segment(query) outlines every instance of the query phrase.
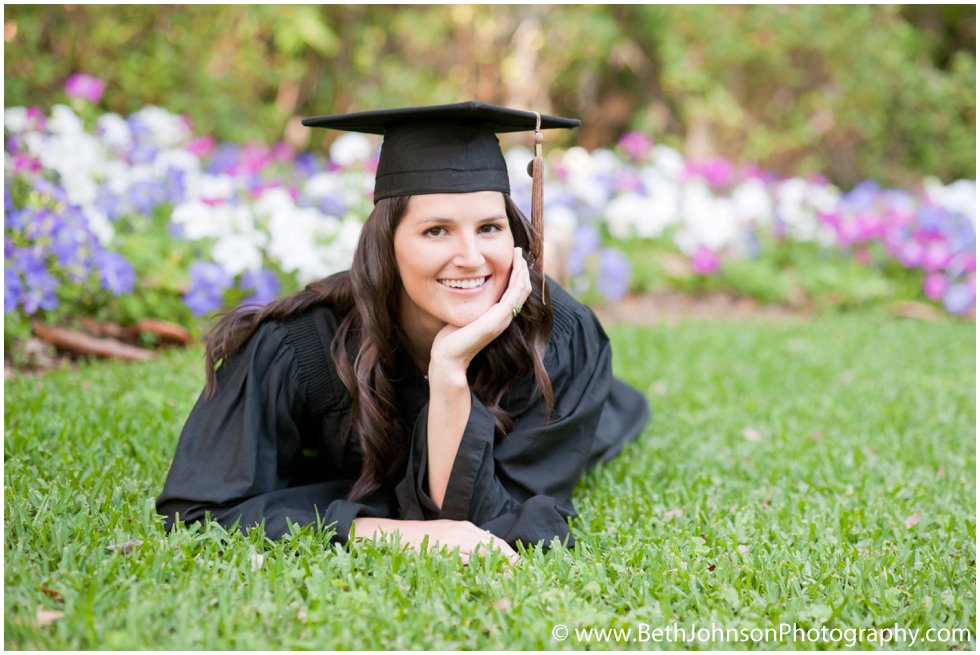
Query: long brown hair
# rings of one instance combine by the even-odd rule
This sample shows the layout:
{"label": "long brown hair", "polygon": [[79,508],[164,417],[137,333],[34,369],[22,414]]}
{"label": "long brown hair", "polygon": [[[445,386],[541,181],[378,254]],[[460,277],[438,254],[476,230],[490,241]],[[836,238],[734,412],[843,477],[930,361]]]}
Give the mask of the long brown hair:
{"label": "long brown hair", "polygon": [[[390,375],[396,368],[396,345],[403,339],[397,322],[400,282],[394,252],[394,233],[409,204],[410,196],[380,199],[363,227],[350,269],[313,283],[301,291],[261,307],[243,306],[224,314],[205,342],[206,396],[217,390],[216,366],[240,349],[266,320],[284,321],[323,304],[333,310],[340,324],[331,345],[331,355],[339,376],[352,397],[351,428],[360,440],[363,457],[362,471],[347,497],[356,501],[378,489],[404,466],[410,435],[399,419],[395,391]],[[513,382],[532,373],[550,413],[553,405],[552,385],[542,362],[554,320],[550,306],[542,298],[542,275],[534,265],[543,245],[509,195],[504,194],[507,216],[516,246],[520,246],[528,260],[533,292],[512,324],[474,359],[467,372],[473,392],[494,416],[496,438],[504,438],[514,424],[500,403]]]}

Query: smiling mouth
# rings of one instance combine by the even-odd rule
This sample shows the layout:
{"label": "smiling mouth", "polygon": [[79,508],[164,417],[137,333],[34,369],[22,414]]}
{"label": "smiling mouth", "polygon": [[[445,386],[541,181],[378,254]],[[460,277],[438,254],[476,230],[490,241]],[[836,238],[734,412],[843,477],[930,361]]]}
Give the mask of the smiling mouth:
{"label": "smiling mouth", "polygon": [[489,277],[488,276],[478,278],[456,279],[439,279],[438,282],[444,286],[457,289],[473,289],[481,287],[485,284]]}

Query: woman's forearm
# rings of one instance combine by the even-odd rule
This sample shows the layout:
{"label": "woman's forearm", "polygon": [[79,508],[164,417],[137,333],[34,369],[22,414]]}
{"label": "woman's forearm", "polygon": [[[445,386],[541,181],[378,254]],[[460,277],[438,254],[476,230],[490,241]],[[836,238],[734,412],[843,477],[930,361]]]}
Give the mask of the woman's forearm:
{"label": "woman's forearm", "polygon": [[429,373],[430,399],[429,398],[427,443],[428,459],[428,480],[429,494],[434,503],[441,508],[443,503],[450,476],[461,439],[471,411],[471,398],[465,368],[453,367],[442,367],[430,364]]}

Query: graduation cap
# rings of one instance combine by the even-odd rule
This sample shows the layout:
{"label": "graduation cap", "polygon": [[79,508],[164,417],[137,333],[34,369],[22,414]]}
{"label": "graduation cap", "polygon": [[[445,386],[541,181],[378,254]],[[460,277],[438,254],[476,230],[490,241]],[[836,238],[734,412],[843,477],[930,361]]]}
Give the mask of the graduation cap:
{"label": "graduation cap", "polygon": [[578,127],[580,120],[546,115],[474,102],[403,108],[304,118],[303,126],[384,135],[376,176],[374,201],[396,196],[483,191],[498,191],[509,194],[510,188],[506,165],[496,134],[526,131],[534,131],[535,156],[527,171],[532,175],[532,226],[537,235],[534,259],[542,266],[541,248],[543,233],[543,188],[542,129]]}

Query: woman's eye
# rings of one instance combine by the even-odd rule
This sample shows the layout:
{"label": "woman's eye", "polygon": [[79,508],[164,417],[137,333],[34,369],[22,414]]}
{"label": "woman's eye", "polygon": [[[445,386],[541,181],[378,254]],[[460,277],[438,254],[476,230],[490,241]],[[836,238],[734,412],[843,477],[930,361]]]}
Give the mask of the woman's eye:
{"label": "woman's eye", "polygon": [[424,233],[425,235],[432,236],[441,236],[446,233],[446,228],[441,226],[437,226],[427,229]]}
{"label": "woman's eye", "polygon": [[497,224],[489,223],[491,224],[485,224],[481,226],[480,231],[486,233],[497,232],[502,231],[502,227]]}

